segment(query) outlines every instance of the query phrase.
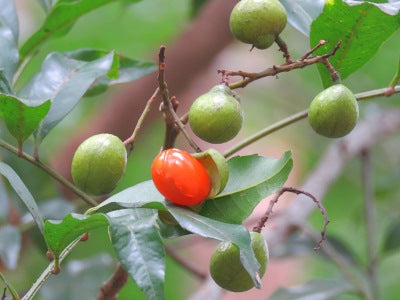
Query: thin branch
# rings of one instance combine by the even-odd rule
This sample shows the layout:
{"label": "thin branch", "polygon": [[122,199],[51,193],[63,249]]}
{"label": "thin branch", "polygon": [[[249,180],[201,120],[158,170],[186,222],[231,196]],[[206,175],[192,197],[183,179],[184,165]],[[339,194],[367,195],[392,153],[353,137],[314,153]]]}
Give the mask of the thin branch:
{"label": "thin branch", "polygon": [[[305,110],[292,115],[269,126],[263,129],[249,137],[241,141],[236,145],[227,150],[224,154],[225,157],[228,157],[234,154],[238,151],[253,143],[270,134],[274,132],[298,121],[306,118],[308,114],[308,110]],[[354,95],[358,101],[385,96],[390,97],[385,94],[387,88],[381,88],[383,89],[378,89],[360,93]],[[400,85],[394,86],[394,93],[400,93]]]}
{"label": "thin branch", "polygon": [[300,59],[300,60],[304,60],[306,59],[318,49],[322,46],[326,44],[328,42],[325,40],[320,40],[316,46],[315,46],[304,54]]}
{"label": "thin branch", "polygon": [[24,159],[30,163],[41,169],[61,184],[70,190],[76,195],[83,200],[90,206],[96,206],[97,202],[73,184],[46,165],[39,161],[34,159],[33,157],[25,153],[20,151],[16,148],[3,140],[0,140],[0,147]]}
{"label": "thin branch", "polygon": [[334,84],[338,83],[340,79],[339,73],[337,71],[329,61],[327,58],[321,61],[321,63],[325,65],[325,66],[328,70],[330,73],[331,79]]}
{"label": "thin branch", "polygon": [[317,250],[321,248],[322,243],[325,239],[327,226],[329,224],[329,220],[326,209],[318,199],[310,193],[305,191],[290,187],[283,187],[276,195],[274,199],[270,201],[269,206],[264,216],[260,220],[257,226],[253,227],[253,231],[260,233],[262,229],[265,225],[271,214],[274,206],[285,192],[293,193],[298,195],[302,194],[312,199],[314,203],[318,206],[323,216],[324,220],[324,224],[323,229],[321,232],[321,237],[314,249]]}
{"label": "thin branch", "polygon": [[197,152],[201,152],[200,147],[192,140],[187,132],[184,127],[183,123],[177,115],[176,110],[178,102],[176,102],[175,109],[170,97],[166,81],[165,80],[165,71],[166,67],[165,60],[165,53],[166,47],[161,45],[159,53],[158,74],[158,82],[160,93],[162,97],[163,101],[163,110],[165,115],[166,131],[163,149],[172,148],[175,143],[176,138],[181,130],[186,139],[192,148]]}
{"label": "thin branch", "polygon": [[[330,242],[328,238],[322,246],[321,249],[339,268],[346,279],[355,287],[359,294],[363,296],[364,299],[372,300],[371,296],[368,292],[367,288],[359,279],[342,254],[335,249]],[[302,224],[298,224],[298,227],[307,235],[316,242],[318,242],[320,238],[319,234],[310,226],[304,223]]]}
{"label": "thin branch", "polygon": [[281,39],[279,35],[278,35],[275,40],[275,41],[279,47],[279,51],[283,52],[283,57],[285,58],[286,62],[286,64],[288,64],[292,63],[291,57],[289,52],[287,44]]}
{"label": "thin branch", "polygon": [[132,152],[136,138],[136,137],[142,126],[145,119],[145,118],[150,111],[151,106],[159,95],[159,88],[157,88],[153,94],[147,102],[145,107],[139,119],[138,120],[136,125],[132,134],[129,138],[124,141],[125,146],[128,148],[129,153]]}
{"label": "thin branch", "polygon": [[100,290],[97,296],[97,300],[116,300],[117,298],[118,293],[120,290],[126,283],[128,279],[128,274],[123,268],[120,262],[111,277],[105,282],[101,285]]}
{"label": "thin branch", "polygon": [[272,76],[275,76],[280,73],[292,71],[292,70],[301,68],[318,63],[323,63],[327,59],[335,54],[338,49],[339,49],[341,42],[338,42],[335,46],[331,52],[322,55],[304,58],[304,56],[300,59],[290,63],[286,63],[272,67],[258,73],[251,73],[242,71],[238,71],[218,70],[218,72],[222,74],[223,77],[234,76],[240,76],[244,78],[239,81],[229,84],[229,87],[232,89],[243,88],[252,82],[261,78]]}
{"label": "thin branch", "polygon": [[174,249],[168,246],[165,246],[166,253],[173,259],[181,266],[201,280],[205,280],[207,278],[207,274],[198,269],[196,264],[195,264],[191,262],[193,261],[184,259],[182,256],[178,255]]}
{"label": "thin branch", "polygon": [[6,296],[7,288],[5,287],[4,286],[3,293],[1,300],[6,300]]}
{"label": "thin branch", "polygon": [[377,272],[378,264],[376,236],[376,212],[373,188],[372,169],[372,162],[371,158],[370,151],[366,150],[362,150],[360,155],[361,159],[362,167],[362,178],[364,197],[364,205],[366,228],[367,253],[368,261],[368,272],[367,272],[370,285],[374,299],[379,299],[379,291],[378,276]]}

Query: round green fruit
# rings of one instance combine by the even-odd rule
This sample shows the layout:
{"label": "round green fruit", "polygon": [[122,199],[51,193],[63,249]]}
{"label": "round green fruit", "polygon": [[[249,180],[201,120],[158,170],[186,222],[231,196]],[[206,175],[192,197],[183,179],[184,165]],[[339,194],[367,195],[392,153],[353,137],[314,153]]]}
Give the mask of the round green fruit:
{"label": "round green fruit", "polygon": [[265,49],[271,46],[278,35],[282,32],[286,25],[287,21],[286,11],[282,4],[277,0],[241,0],[233,9],[230,16],[230,28],[235,38],[245,43],[251,44],[258,49]]}
{"label": "round green fruit", "polygon": [[86,140],[79,146],[74,155],[71,169],[72,177],[75,183],[79,188],[88,193],[94,195],[101,195],[109,193],[114,189],[124,172],[127,160],[127,153],[124,143],[117,137],[111,134],[99,134],[91,137]]}
{"label": "round green fruit", "polygon": [[351,132],[357,122],[359,114],[359,110],[357,101],[353,93],[345,86],[341,84],[336,84],[326,89],[317,95],[312,102],[309,109],[308,116],[309,123],[315,131],[321,135],[332,138],[336,138],[344,136]]}
{"label": "round green fruit", "polygon": [[[254,284],[250,276],[241,263],[240,258],[240,250],[236,245],[230,242],[222,242],[217,247],[210,260],[210,273],[215,282],[221,287],[227,290],[235,292],[241,292],[246,291],[254,287]],[[268,247],[262,235],[256,232],[250,232],[252,247],[256,257],[260,265],[260,269],[259,272],[260,278],[264,275],[269,258]]]}
{"label": "round green fruit", "polygon": [[227,142],[236,136],[242,127],[243,115],[240,103],[235,97],[236,96],[227,85],[223,84],[214,87],[208,92],[197,98],[192,105],[189,112],[189,122],[192,130],[198,137],[207,142],[217,144]]}

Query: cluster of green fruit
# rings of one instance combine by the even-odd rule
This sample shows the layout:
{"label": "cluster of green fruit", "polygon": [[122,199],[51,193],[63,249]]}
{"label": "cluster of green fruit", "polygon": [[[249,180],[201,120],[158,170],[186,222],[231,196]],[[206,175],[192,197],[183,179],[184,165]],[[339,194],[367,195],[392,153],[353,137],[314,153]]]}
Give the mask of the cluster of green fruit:
{"label": "cluster of green fruit", "polygon": [[[224,189],[229,177],[228,165],[223,155],[214,149],[193,155],[178,149],[168,149],[163,151],[154,159],[151,170],[154,184],[161,194],[170,201],[176,204],[190,207],[200,204],[206,199],[213,198]],[[72,161],[72,176],[76,185],[84,191],[93,195],[101,195],[109,193],[113,190],[124,172],[127,160],[127,153],[124,143],[116,136],[109,134],[99,134],[89,138],[78,147]],[[189,124],[194,133],[200,138],[210,143],[224,143],[235,137],[242,127],[243,115],[239,97],[225,84],[220,84],[196,99],[189,110]],[[260,49],[265,49],[271,46],[286,25],[287,20],[285,10],[278,0],[242,0],[233,9],[230,20],[231,31],[237,39]],[[323,91],[315,97],[310,106],[308,117],[311,126],[317,133],[329,137],[341,137],[347,134],[355,127],[358,117],[358,104],[352,92],[344,85],[336,84]],[[237,292],[245,291],[254,287],[253,281],[240,262],[240,252],[237,246],[229,242],[219,243],[210,261],[210,272],[215,282],[225,289]],[[268,246],[260,233],[251,232],[251,240],[255,255],[261,266],[259,273],[260,277],[264,275],[268,259]],[[160,220],[172,219],[171,215],[160,214]]]}

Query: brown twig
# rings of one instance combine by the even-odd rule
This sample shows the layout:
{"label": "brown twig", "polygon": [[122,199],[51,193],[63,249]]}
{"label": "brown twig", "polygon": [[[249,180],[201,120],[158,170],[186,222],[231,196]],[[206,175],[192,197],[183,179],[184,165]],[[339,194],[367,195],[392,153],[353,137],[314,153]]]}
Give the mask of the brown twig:
{"label": "brown twig", "polygon": [[286,62],[286,64],[289,64],[293,62],[290,55],[287,44],[279,37],[281,36],[277,36],[275,40],[275,41],[279,47],[279,51],[283,52],[283,57],[285,58]]}
{"label": "brown twig", "polygon": [[260,233],[262,229],[272,213],[272,210],[274,206],[285,192],[289,192],[294,193],[298,195],[302,194],[305,195],[313,200],[320,210],[324,218],[324,224],[323,229],[321,232],[321,238],[313,250],[317,250],[321,248],[322,243],[325,239],[326,231],[329,220],[325,207],[322,204],[317,198],[310,193],[295,188],[289,187],[283,187],[276,195],[274,199],[270,201],[269,207],[264,215],[260,220],[257,226],[253,227],[253,231]]}
{"label": "brown twig", "polygon": [[181,266],[197,277],[201,280],[205,280],[207,278],[207,274],[206,274],[197,268],[197,265],[193,264],[192,261],[184,259],[184,258],[177,254],[175,250],[168,246],[165,246],[166,253],[173,259]]}
{"label": "brown twig", "polygon": [[[183,124],[181,120],[176,113],[178,102],[176,98],[170,98],[168,89],[167,84],[165,80],[165,71],[166,67],[165,60],[165,53],[166,47],[161,45],[159,53],[158,74],[158,82],[160,93],[162,97],[163,103],[162,109],[164,113],[164,117],[166,125],[166,132],[165,136],[163,149],[173,148],[176,138],[181,130],[192,149],[193,148],[196,152],[201,152],[200,148],[191,138],[185,129]],[[175,101],[175,108],[172,102]]]}
{"label": "brown twig", "polygon": [[1,300],[6,300],[6,294],[7,288],[5,287],[4,286],[3,293]]}
{"label": "brown twig", "polygon": [[325,40],[320,40],[316,46],[315,46],[304,54],[300,59],[300,60],[304,60],[306,59],[313,53],[322,46],[326,44],[328,42]]}
{"label": "brown twig", "polygon": [[149,112],[151,107],[151,106],[157,98],[159,94],[159,88],[157,88],[153,94],[147,102],[145,107],[139,119],[138,120],[136,125],[132,134],[129,138],[124,141],[124,145],[128,148],[128,153],[131,153],[134,147],[134,145],[136,137],[142,126],[145,118]]}
{"label": "brown twig", "polygon": [[340,79],[339,74],[337,71],[329,61],[327,58],[321,61],[321,63],[325,65],[325,66],[328,70],[330,73],[331,79],[333,83],[338,83],[339,79]]}
{"label": "brown twig", "polygon": [[256,73],[251,73],[242,71],[238,71],[218,70],[219,73],[226,77],[233,76],[240,76],[244,78],[239,81],[229,84],[229,87],[232,89],[242,88],[246,86],[250,83],[256,80],[264,77],[275,76],[280,73],[292,71],[292,70],[301,68],[318,63],[322,63],[330,57],[334,55],[341,45],[341,41],[339,41],[332,50],[331,52],[322,55],[310,57],[299,59],[290,63],[286,63],[279,65],[275,65],[263,71]]}
{"label": "brown twig", "polygon": [[120,290],[126,283],[128,279],[128,274],[123,268],[121,264],[118,264],[118,265],[113,274],[108,280],[101,285],[100,290],[97,296],[97,300],[115,300],[117,299],[117,295]]}

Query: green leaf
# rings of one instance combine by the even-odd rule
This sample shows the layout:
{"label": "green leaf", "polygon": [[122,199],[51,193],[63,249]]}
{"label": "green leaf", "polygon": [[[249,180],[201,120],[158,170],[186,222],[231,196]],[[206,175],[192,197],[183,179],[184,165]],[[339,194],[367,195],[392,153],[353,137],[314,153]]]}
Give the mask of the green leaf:
{"label": "green leaf", "polygon": [[[109,86],[134,81],[155,71],[158,67],[152,62],[147,62],[135,60],[126,57],[119,54],[115,54],[112,66],[108,74],[98,78],[94,81],[84,96],[91,96],[99,94],[105,91]],[[78,60],[89,62],[100,58],[106,55],[106,51],[91,49],[81,49],[79,50],[64,53],[69,57]]]}
{"label": "green leaf", "polygon": [[247,229],[241,225],[228,224],[204,217],[190,210],[175,206],[169,205],[167,207],[169,211],[182,227],[189,231],[205,237],[216,239],[222,241],[229,241],[237,245],[240,250],[240,258],[243,265],[253,280],[254,284],[257,288],[262,287],[256,275],[260,267],[260,266],[254,254],[251,244],[250,235]]}
{"label": "green leaf", "polygon": [[9,198],[8,194],[4,185],[3,178],[0,177],[0,208],[1,206],[0,213],[0,223],[7,221],[9,213]]}
{"label": "green leaf", "polygon": [[309,36],[311,23],[315,19],[320,15],[323,9],[326,0],[280,0],[281,3],[285,8],[287,14],[288,22],[295,28],[306,36]]}
{"label": "green leaf", "polygon": [[0,280],[3,282],[10,292],[13,298],[13,300],[20,300],[20,298],[16,290],[11,283],[11,281],[10,283],[0,271]]}
{"label": "green leaf", "polygon": [[110,229],[111,240],[119,260],[124,268],[133,278],[136,283],[144,292],[148,299],[164,299],[165,258],[165,252],[162,239],[156,226],[157,214],[157,210],[147,209],[130,209],[115,211],[108,214]]}
{"label": "green leaf", "polygon": [[50,109],[50,100],[45,101],[29,100],[25,100],[9,95],[0,94],[0,113],[5,121],[6,125],[12,136],[16,138],[19,148],[22,149],[22,144],[37,128],[39,124],[47,115]]}
{"label": "green leaf", "polygon": [[225,222],[240,224],[250,215],[257,204],[269,195],[280,190],[282,186],[286,181],[292,168],[293,162],[291,158],[291,152],[285,152],[280,159],[269,158],[256,155],[242,156],[236,156],[228,161],[229,171],[229,179],[225,188],[217,197],[205,201],[200,211],[200,214],[209,218]]}
{"label": "green leaf", "polygon": [[88,62],[71,58],[68,54],[58,53],[55,52],[48,55],[42,65],[41,71],[23,88],[20,94],[23,98],[43,100],[51,99],[51,109],[34,134],[36,139],[37,146],[54,126],[55,126],[72,110],[96,79],[106,75],[109,71],[112,65],[114,53],[112,52],[98,59]]}
{"label": "green leaf", "polygon": [[14,94],[14,93],[8,80],[5,75],[4,70],[0,70],[0,93],[5,94]]}
{"label": "green leaf", "polygon": [[66,215],[62,221],[46,220],[44,227],[44,232],[45,240],[50,250],[52,250],[55,256],[58,257],[65,248],[77,238],[83,234],[91,230],[109,225],[106,217],[102,214],[96,214],[89,216],[78,214],[71,213],[71,214]]}
{"label": "green leaf", "polygon": [[348,282],[336,280],[315,280],[306,284],[288,288],[280,288],[267,299],[270,300],[287,300],[310,299],[326,300],[333,299],[337,299],[337,297],[345,293],[353,291],[353,288]]}
{"label": "green leaf", "polygon": [[165,206],[166,204],[165,199],[158,191],[154,185],[153,180],[142,182],[136,185],[126,189],[112,196],[97,206],[88,210],[87,213],[92,213],[96,211],[102,212],[106,212],[123,208],[137,208],[141,207],[146,208],[152,208],[161,210],[165,210]]}
{"label": "green leaf", "polygon": [[43,235],[43,223],[44,225],[43,219],[40,213],[36,202],[30,192],[16,173],[11,167],[4,163],[0,161],[0,172],[9,182],[11,186],[24,203],[31,214],[34,220]]}
{"label": "green leaf", "polygon": [[20,50],[21,57],[24,58],[38,47],[41,43],[54,36],[61,36],[66,34],[72,27],[78,18],[87,13],[106,4],[113,2],[114,0],[77,0],[73,1],[69,0],[59,0],[53,7],[44,22],[41,28],[26,41]]}
{"label": "green leaf", "polygon": [[17,267],[17,263],[21,247],[21,235],[19,231],[15,226],[6,225],[0,228],[0,257],[3,264],[9,269],[14,269]]}
{"label": "green leaf", "polygon": [[400,222],[398,222],[394,224],[389,228],[385,237],[383,249],[384,252],[388,252],[398,250],[399,247],[400,249]]}
{"label": "green leaf", "polygon": [[[335,55],[329,59],[333,66],[339,73],[342,79],[344,79],[357,70],[372,58],[384,41],[390,37],[400,26],[400,15],[389,15],[382,10],[383,7],[388,8],[386,4],[375,4],[367,2],[352,2],[354,6],[351,6],[339,0],[331,0],[326,2],[323,12],[311,25],[310,42],[312,48],[321,40],[326,40],[330,42],[319,48],[314,54],[323,54],[329,52],[338,41],[342,39],[342,45]],[[324,65],[319,64],[318,68],[325,88],[333,84],[329,72]]]}
{"label": "green leaf", "polygon": [[41,300],[54,300],[56,295],[56,299],[59,300],[95,299],[94,295],[98,294],[101,284],[107,280],[115,267],[114,260],[107,254],[104,253],[100,254],[94,255],[86,259],[78,259],[70,260],[66,263],[62,272],[56,276],[51,276],[40,289],[40,297],[36,297]]}

